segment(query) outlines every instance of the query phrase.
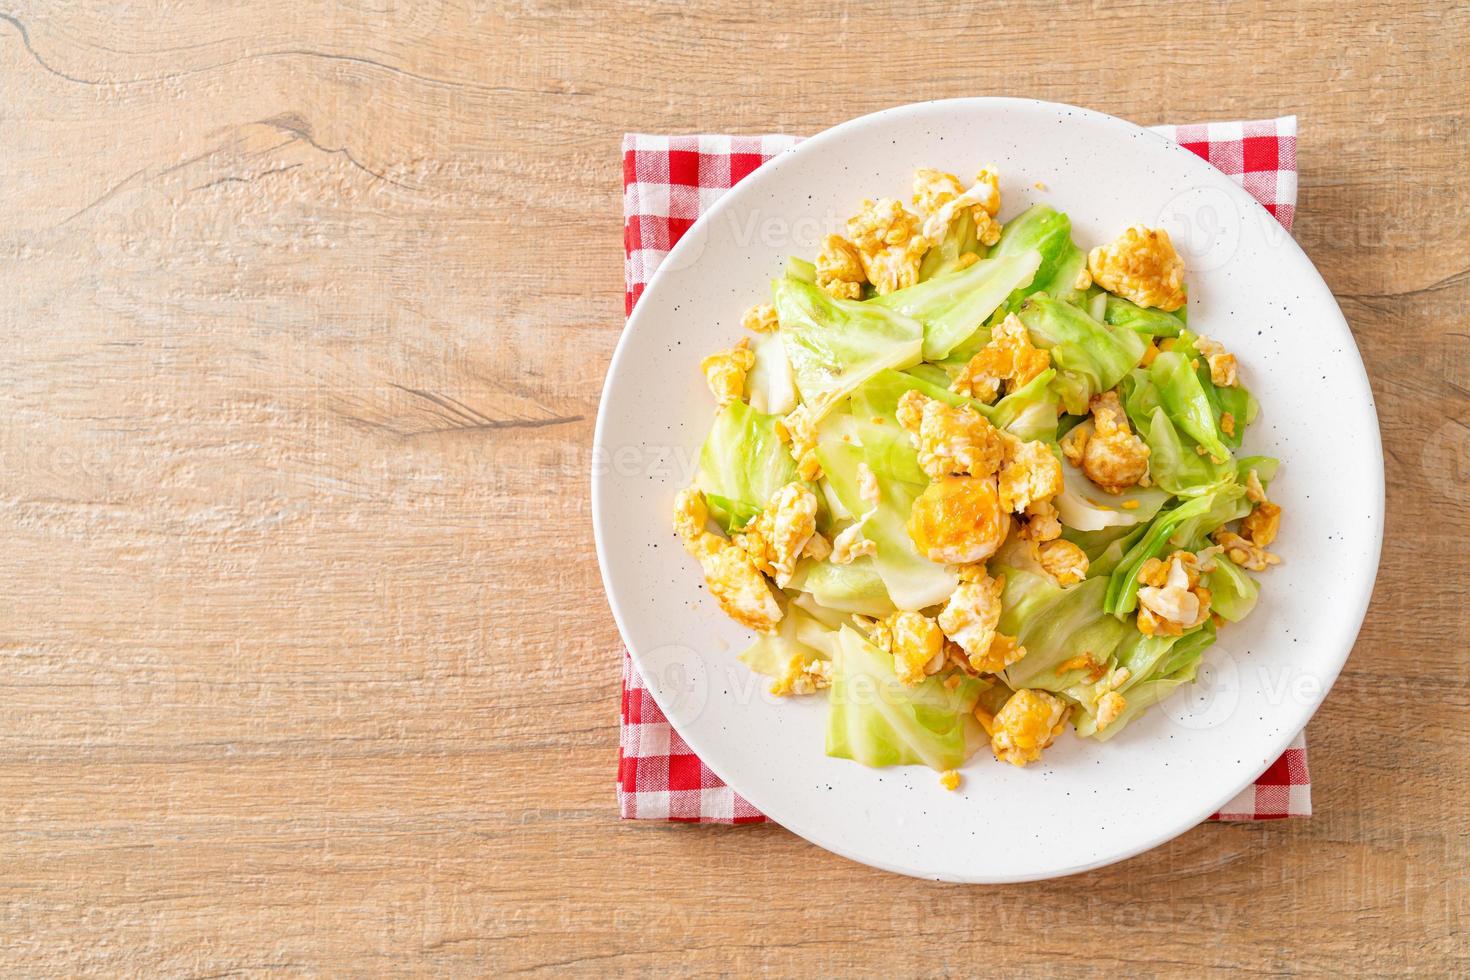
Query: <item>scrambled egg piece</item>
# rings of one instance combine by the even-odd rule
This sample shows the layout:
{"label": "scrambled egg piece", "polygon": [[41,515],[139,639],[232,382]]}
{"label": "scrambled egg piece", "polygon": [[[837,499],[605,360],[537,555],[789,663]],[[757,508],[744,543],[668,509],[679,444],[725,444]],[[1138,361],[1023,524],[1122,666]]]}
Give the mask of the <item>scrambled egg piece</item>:
{"label": "scrambled egg piece", "polygon": [[1236,360],[1234,355],[1227,352],[1222,344],[1201,334],[1196,340],[1194,346],[1201,354],[1205,355],[1210,372],[1212,383],[1219,387],[1235,386],[1238,382]]}
{"label": "scrambled egg piece", "polygon": [[830,661],[820,659],[810,660],[798,653],[789,661],[781,677],[774,679],[770,687],[770,694],[777,696],[809,695],[831,687],[832,666]]}
{"label": "scrambled egg piece", "polygon": [[1026,327],[1014,313],[993,329],[991,338],[987,345],[974,355],[953,380],[951,389],[961,394],[989,403],[996,399],[1004,381],[1006,394],[1024,386],[1050,367],[1050,353],[1033,345]]}
{"label": "scrambled egg piece", "polygon": [[699,561],[711,593],[727,615],[742,625],[762,633],[774,633],[783,613],[766,580],[744,549],[726,539],[705,530],[708,514],[703,492],[691,486],[680,493],[675,502],[674,526],[688,552]]}
{"label": "scrambled egg piece", "polygon": [[1065,459],[1074,466],[1081,468],[1089,433],[1084,425],[1079,424],[1075,426],[1059,439],[1059,445]]}
{"label": "scrambled egg piece", "polygon": [[1280,564],[1281,560],[1278,556],[1267,551],[1262,547],[1236,533],[1221,529],[1214,533],[1211,539],[1224,548],[1224,552],[1237,566],[1254,571],[1263,571],[1271,565]]}
{"label": "scrambled egg piece", "polygon": [[1055,671],[1058,676],[1062,675],[1072,670],[1085,670],[1092,681],[1096,681],[1103,677],[1107,670],[1106,664],[1097,661],[1089,654],[1083,654],[1071,658],[1057,665]]}
{"label": "scrambled egg piece", "polygon": [[922,232],[930,242],[937,242],[946,234],[955,215],[968,208],[973,215],[977,239],[984,245],[995,245],[1003,227],[994,219],[1000,208],[998,177],[985,168],[977,174],[975,184],[967,191],[963,189],[957,177],[949,173],[926,168],[916,171],[913,202],[925,219]]}
{"label": "scrambled egg piece", "polygon": [[1034,501],[1026,507],[1024,514],[1025,520],[1019,533],[1023,538],[1037,542],[1050,542],[1060,538],[1062,531],[1058,510],[1051,499]]}
{"label": "scrambled egg piece", "polygon": [[1094,281],[1108,291],[1128,299],[1142,307],[1155,307],[1170,313],[1178,309],[1186,302],[1183,278],[1185,265],[1174,248],[1166,230],[1135,226],[1129,228],[1111,244],[1092,249],[1088,257],[1088,269]]}
{"label": "scrambled egg piece", "polygon": [[860,255],[855,245],[840,235],[833,234],[826,236],[816,261],[816,283],[819,288],[836,298],[856,300],[861,298],[863,286],[867,281]]}
{"label": "scrambled egg piece", "polygon": [[964,189],[959,180],[954,174],[930,168],[922,168],[917,170],[914,177],[912,202],[920,214],[927,218],[963,194]]}
{"label": "scrambled egg piece", "polygon": [[1042,567],[1062,586],[1068,586],[1084,580],[1088,570],[1089,561],[1082,549],[1075,543],[1063,540],[1051,540],[1041,545],[1038,550],[1038,560]]}
{"label": "scrambled egg piece", "polygon": [[910,390],[903,395],[898,404],[897,418],[918,451],[918,463],[933,480],[952,474],[986,477],[996,473],[1002,461],[1003,447],[1001,434],[989,421],[969,406],[954,407],[936,399],[931,399],[916,390]]}
{"label": "scrambled egg piece", "polygon": [[931,560],[943,564],[968,564],[986,560],[998,550],[1009,528],[1009,522],[1001,508],[995,479],[991,477],[947,476],[931,483],[913,503],[907,525],[910,536],[919,550]]}
{"label": "scrambled egg piece", "polygon": [[1026,655],[1026,649],[1019,645],[1016,638],[1002,633],[996,633],[986,654],[981,657],[968,657],[968,663],[972,671],[980,674],[991,673],[996,675]]}
{"label": "scrambled egg piece", "polygon": [[705,534],[708,520],[708,511],[703,492],[694,487],[689,487],[679,493],[676,498],[673,516],[673,528],[687,548]]}
{"label": "scrambled egg piece", "polygon": [[1241,523],[1240,528],[1242,536],[1261,549],[1271,546],[1279,532],[1282,511],[1279,505],[1263,499]]}
{"label": "scrambled egg piece", "polygon": [[858,558],[876,554],[877,550],[875,543],[864,536],[862,522],[857,522],[837,534],[832,542],[831,561],[837,564],[850,564]]}
{"label": "scrambled egg piece", "polygon": [[1133,433],[1116,391],[1107,391],[1095,396],[1091,403],[1094,426],[1090,436],[1076,429],[1068,433],[1069,440],[1064,440],[1063,452],[1070,456],[1080,448],[1081,470],[1092,482],[1105,492],[1117,494],[1129,487],[1140,483],[1147,475],[1150,451],[1148,446]]}
{"label": "scrambled egg piece", "polygon": [[893,655],[895,673],[904,685],[915,686],[923,682],[926,677],[938,672],[945,664],[944,635],[935,621],[917,612],[898,612],[875,622],[870,631],[870,638],[875,645]]}
{"label": "scrambled egg piece", "polygon": [[717,352],[703,359],[700,366],[708,385],[718,404],[722,408],[742,398],[747,374],[755,364],[755,354],[748,347],[748,338],[743,338],[732,348]]}
{"label": "scrambled egg piece", "polygon": [[[980,197],[979,206],[973,211],[977,237],[981,244],[992,246],[998,242],[1002,231],[1002,225],[996,220],[1001,204],[998,179],[998,175],[987,169],[982,169],[976,174],[975,182],[969,192]],[[976,194],[983,187],[983,192]]]}
{"label": "scrambled egg piece", "polygon": [[959,773],[955,770],[945,770],[940,776],[940,784],[947,790],[952,792],[958,789],[961,779]]}
{"label": "scrambled egg piece", "polygon": [[784,417],[777,431],[780,436],[783,432],[790,443],[789,449],[797,464],[798,474],[803,481],[816,481],[822,474],[816,451],[817,440],[815,430],[815,423],[807,406],[800,405]]}
{"label": "scrambled egg piece", "polygon": [[1223,550],[1235,564],[1253,571],[1262,571],[1271,565],[1280,563],[1280,557],[1265,550],[1273,543],[1279,533],[1282,511],[1280,506],[1268,500],[1256,470],[1251,469],[1246,478],[1246,497],[1256,506],[1241,522],[1239,534],[1220,528],[1212,537],[1219,550]]}
{"label": "scrambled egg piece", "polygon": [[748,552],[758,569],[774,579],[778,587],[785,588],[794,572],[795,566],[815,532],[818,503],[815,493],[803,483],[793,482],[777,489],[760,513],[743,531],[735,533],[735,541]]}
{"label": "scrambled egg piece", "polygon": [[775,308],[773,304],[767,303],[753,306],[745,312],[742,318],[742,326],[751,332],[759,334],[775,332],[779,327],[779,322]]}
{"label": "scrambled egg piece", "polygon": [[1051,745],[1064,726],[1067,708],[1064,702],[1048,692],[1029,689],[1022,689],[1015,692],[990,722],[991,746],[996,758],[1016,766],[1024,766],[1039,759],[1044,749]]}
{"label": "scrambled egg piece", "polygon": [[1060,462],[1046,443],[1041,441],[1026,442],[1003,433],[1005,448],[1004,464],[999,473],[999,503],[1004,512],[1025,513],[1037,503],[1054,497],[1063,490],[1063,473]]}
{"label": "scrambled egg piece", "polygon": [[1016,644],[1015,639],[996,632],[1002,611],[1001,596],[1005,578],[989,578],[981,565],[962,570],[961,583],[946,603],[938,618],[938,624],[948,638],[965,652],[970,670],[980,673],[997,673],[1024,656],[1025,650]]}
{"label": "scrambled egg piece", "polygon": [[1115,691],[1109,691],[1098,700],[1097,705],[1096,731],[1101,732],[1109,726],[1121,715],[1127,704],[1126,699],[1120,694]]}
{"label": "scrambled egg piece", "polygon": [[1158,635],[1177,636],[1201,624],[1208,618],[1211,599],[1209,590],[1200,585],[1200,569],[1196,555],[1185,551],[1175,551],[1166,562],[1151,558],[1140,570],[1139,581],[1144,584],[1138,590],[1139,609],[1137,619],[1138,630],[1148,636]]}
{"label": "scrambled egg piece", "polygon": [[863,272],[878,294],[884,294],[916,284],[922,255],[930,248],[930,242],[922,233],[919,219],[894,199],[864,200],[862,211],[847,222],[846,229],[848,237],[857,250]]}

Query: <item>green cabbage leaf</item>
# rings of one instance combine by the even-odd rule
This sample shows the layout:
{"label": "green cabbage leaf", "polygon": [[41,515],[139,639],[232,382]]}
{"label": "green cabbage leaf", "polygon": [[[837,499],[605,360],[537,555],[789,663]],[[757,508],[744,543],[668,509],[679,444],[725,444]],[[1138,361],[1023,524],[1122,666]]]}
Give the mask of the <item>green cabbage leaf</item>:
{"label": "green cabbage leaf", "polygon": [[1013,291],[1030,283],[1041,261],[1041,255],[1033,250],[978,261],[961,270],[949,272],[873,299],[868,304],[895,310],[922,323],[924,328],[923,356],[926,361],[943,359],[958,345],[981,329],[988,318]]}
{"label": "green cabbage leaf", "polygon": [[1126,329],[1114,328],[1095,320],[1080,308],[1046,296],[1034,296],[1027,301],[1018,315],[1027,328],[1033,344],[1049,351],[1056,376],[1052,384],[1067,412],[1076,415],[1087,414],[1092,396],[1116,386],[1140,361],[1148,344],[1143,337]]}
{"label": "green cabbage leaf", "polygon": [[853,389],[881,370],[913,366],[921,360],[924,329],[919,322],[899,312],[872,303],[835,299],[809,282],[784,276],[773,283],[773,294],[780,326],[779,331],[801,399],[817,420],[833,409]]}
{"label": "green cabbage leaf", "polygon": [[[897,425],[878,425],[843,414],[831,417],[819,430],[817,454],[823,470],[845,509],[861,518],[864,536],[876,544],[873,567],[880,576],[894,605],[901,610],[917,610],[946,600],[958,585],[958,576],[952,568],[931,561],[917,550],[906,527],[912,505],[929,481],[919,482],[918,457]],[[868,465],[879,487],[879,505],[874,509],[860,494],[859,464]]]}
{"label": "green cabbage leaf", "polygon": [[777,437],[775,429],[779,416],[760,413],[742,401],[735,401],[718,412],[701,450],[695,484],[705,492],[711,515],[726,532],[742,527],[758,514],[777,489],[797,478],[796,465],[786,445]]}
{"label": "green cabbage leaf", "polygon": [[829,756],[851,759],[871,767],[920,764],[939,771],[957,768],[987,739],[972,711],[987,682],[965,676],[952,691],[946,687],[944,675],[931,676],[915,687],[904,686],[895,676],[893,658],[849,627],[839,631],[833,663],[833,681],[830,689],[826,751]]}

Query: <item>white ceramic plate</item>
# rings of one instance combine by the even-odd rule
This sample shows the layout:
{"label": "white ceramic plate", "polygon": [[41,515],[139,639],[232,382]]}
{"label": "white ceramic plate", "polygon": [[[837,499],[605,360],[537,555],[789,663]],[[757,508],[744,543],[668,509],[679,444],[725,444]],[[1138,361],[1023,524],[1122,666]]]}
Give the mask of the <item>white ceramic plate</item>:
{"label": "white ceramic plate", "polygon": [[[970,882],[1006,882],[1065,875],[1117,861],[1162,843],[1203,820],[1265,770],[1309,720],[1347,659],[1369,601],[1381,543],[1384,503],[1381,447],[1372,396],[1353,338],[1326,285],[1297,245],[1247,193],[1192,153],[1131,123],[1084,109],[1028,100],[980,98],[909,105],[866,116],[822,133],[760,168],[719,201],[679,243],[643,294],[614,354],[598,416],[592,494],[598,553],[611,608],[636,663],[679,732],[711,769],[775,821],[824,848],[875,866],[915,876]],[[1264,409],[1245,446],[1284,461],[1271,494],[1284,508],[1280,566],[1263,574],[1261,602],[1246,622],[1223,630],[1196,685],[1181,690],[1104,745],[1064,735],[1039,764],[1021,770],[997,762],[983,750],[966,765],[960,792],[945,792],[931,770],[914,767],[875,770],[825,756],[823,699],[776,699],[735,658],[752,637],[720,614],[669,527],[671,500],[689,481],[714,409],[697,367],[700,357],[738,339],[742,310],[764,299],[787,254],[814,257],[820,236],[839,227],[865,197],[907,197],[914,169],[934,166],[967,177],[985,163],[1002,174],[1003,220],[1042,200],[1068,213],[1084,250],[1139,222],[1169,228],[1188,265],[1191,328],[1224,341]]]}

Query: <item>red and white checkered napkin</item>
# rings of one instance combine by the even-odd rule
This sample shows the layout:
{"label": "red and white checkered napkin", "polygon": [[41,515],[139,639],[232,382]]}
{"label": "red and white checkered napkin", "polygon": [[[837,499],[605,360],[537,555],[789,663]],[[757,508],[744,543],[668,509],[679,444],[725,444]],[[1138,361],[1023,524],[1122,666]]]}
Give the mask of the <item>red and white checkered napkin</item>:
{"label": "red and white checkered napkin", "polygon": [[[626,307],[629,314],[654,272],[679,238],[724,192],[769,159],[800,142],[798,137],[775,135],[747,137],[722,135],[666,136],[628,134],[623,142],[625,237]],[[768,819],[709,770],[671,727],[624,650],[618,788],[622,817],[702,823],[755,823]],[[1154,127],[1155,131],[1180,143],[1240,183],[1290,231],[1297,193],[1295,116],[1269,120]],[[1237,821],[1310,816],[1310,785],[1304,737],[1300,734],[1277,762],[1211,819]]]}

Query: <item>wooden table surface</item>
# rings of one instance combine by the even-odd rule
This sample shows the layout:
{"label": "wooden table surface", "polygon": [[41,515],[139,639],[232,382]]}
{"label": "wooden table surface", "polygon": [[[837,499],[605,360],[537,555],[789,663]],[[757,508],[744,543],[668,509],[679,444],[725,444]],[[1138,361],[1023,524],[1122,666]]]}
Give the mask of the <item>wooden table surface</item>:
{"label": "wooden table surface", "polygon": [[[506,972],[1137,975],[1214,972],[1466,973],[1470,620],[1465,557],[1470,538],[1470,15],[1462,3],[995,4],[957,16],[948,5],[598,3],[370,0],[334,6],[279,0],[234,10],[207,0],[119,3],[10,3],[0,17],[0,371],[0,524],[8,541],[0,631],[0,968],[5,974]],[[619,822],[614,797],[619,641],[599,584],[588,514],[589,447],[602,378],[623,321],[619,141],[624,130],[808,133],[892,103],[971,94],[1021,94],[1087,105],[1146,123],[1301,114],[1299,238],[1341,300],[1373,380],[1387,453],[1388,523],[1379,586],[1355,653],[1309,730],[1316,814],[1311,820],[1198,828],[1145,856],[1069,880],[1002,888],[956,888],[886,876],[820,851],[777,827],[695,828]]]}

